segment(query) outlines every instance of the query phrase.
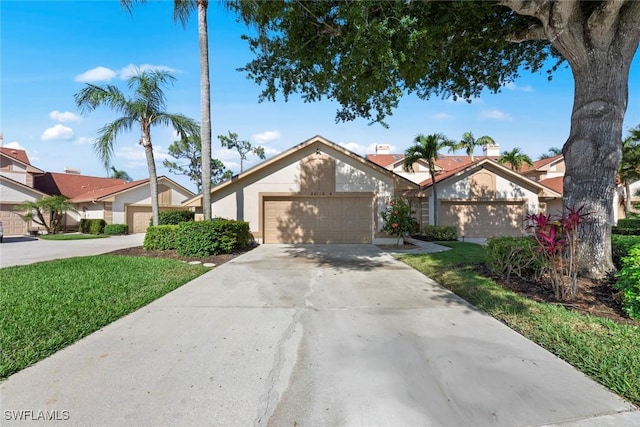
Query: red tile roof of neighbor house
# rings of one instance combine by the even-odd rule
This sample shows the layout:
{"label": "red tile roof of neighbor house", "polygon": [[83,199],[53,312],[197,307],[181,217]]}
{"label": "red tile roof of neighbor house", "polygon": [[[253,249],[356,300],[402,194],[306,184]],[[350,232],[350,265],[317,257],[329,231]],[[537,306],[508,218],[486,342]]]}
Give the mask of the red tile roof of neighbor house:
{"label": "red tile roof of neighbor house", "polygon": [[561,153],[560,155],[553,156],[548,158],[538,160],[533,162],[533,167],[526,164],[522,164],[521,172],[524,173],[534,170],[539,170],[555,161],[560,160],[564,157]]}
{"label": "red tile roof of neighbor house", "polygon": [[34,187],[42,192],[53,195],[63,195],[71,199],[81,194],[116,185],[126,184],[126,180],[111,178],[97,177],[64,173],[56,173],[48,172],[41,176],[36,176],[34,180]]}
{"label": "red tile roof of neighbor house", "polygon": [[77,203],[86,202],[97,200],[111,195],[137,186],[145,183],[149,181],[149,178],[130,182],[123,182],[125,183],[95,189],[85,192],[75,196],[69,200],[73,203]]}
{"label": "red tile roof of neighbor house", "polygon": [[[435,162],[435,165],[440,169],[446,172],[472,163],[470,156],[463,155],[445,156],[441,155]],[[384,154],[380,155],[376,154],[367,154],[365,158],[381,166],[387,168],[388,166],[404,159],[404,154]],[[478,161],[484,159],[498,160],[498,156],[474,156],[474,161]]]}
{"label": "red tile roof of neighbor house", "polygon": [[563,194],[563,176],[558,176],[560,177],[555,177],[547,179],[541,180],[540,183],[541,184],[561,194]]}
{"label": "red tile roof of neighbor house", "polygon": [[26,165],[31,165],[28,157],[25,150],[16,149],[12,148],[4,147],[0,147],[0,152],[6,155],[16,159],[23,163],[28,164]]}
{"label": "red tile roof of neighbor house", "polygon": [[367,154],[366,159],[378,165],[386,168],[389,165],[393,164],[399,160],[403,159],[405,155],[399,154]]}

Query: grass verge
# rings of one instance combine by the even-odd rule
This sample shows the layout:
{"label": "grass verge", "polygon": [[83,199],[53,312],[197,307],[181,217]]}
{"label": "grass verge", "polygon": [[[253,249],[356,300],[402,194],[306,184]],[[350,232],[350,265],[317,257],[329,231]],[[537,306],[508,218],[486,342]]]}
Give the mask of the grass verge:
{"label": "grass verge", "polygon": [[636,405],[640,404],[640,358],[637,353],[640,348],[640,328],[619,324],[609,320],[568,311],[564,307],[536,302],[506,289],[475,272],[473,268],[484,260],[484,247],[475,244],[458,242],[441,243],[451,247],[451,251],[431,254],[399,255],[399,259],[428,276],[482,310],[569,363],[592,378]]}
{"label": "grass verge", "polygon": [[71,258],[0,269],[0,349],[0,380],[48,356],[87,335],[175,289],[209,270],[205,267],[190,265],[178,261],[155,258],[103,255],[99,256]]}
{"label": "grass verge", "polygon": [[44,235],[37,236],[41,239],[46,240],[81,240],[103,238],[107,238],[111,236],[104,235],[82,234],[44,234]]}

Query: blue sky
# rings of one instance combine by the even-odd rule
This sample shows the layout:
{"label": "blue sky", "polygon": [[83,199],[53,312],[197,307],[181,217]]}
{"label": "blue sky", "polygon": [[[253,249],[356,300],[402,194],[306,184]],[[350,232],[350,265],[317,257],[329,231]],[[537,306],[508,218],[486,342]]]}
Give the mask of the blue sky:
{"label": "blue sky", "polygon": [[[103,108],[83,117],[75,105],[73,96],[88,81],[97,84],[111,83],[125,89],[125,79],[132,68],[159,67],[169,70],[178,80],[167,92],[169,112],[185,114],[199,121],[199,55],[195,14],[186,29],[172,21],[172,1],[154,2],[135,8],[131,16],[120,8],[118,1],[4,1],[0,3],[1,71],[0,131],[4,134],[4,146],[25,149],[34,165],[47,171],[62,172],[65,167],[77,168],[87,175],[106,176],[106,172],[94,153],[91,144],[97,130],[118,116]],[[504,151],[518,146],[535,159],[551,147],[561,147],[568,136],[573,98],[573,81],[569,69],[563,69],[549,82],[544,74],[524,73],[520,79],[497,94],[487,93],[470,103],[436,99],[424,101],[412,96],[405,96],[385,128],[362,119],[347,123],[335,123],[336,104],[330,101],[308,104],[294,97],[285,101],[258,103],[260,87],[236,70],[253,58],[246,43],[239,38],[247,29],[219,4],[212,2],[209,8],[213,153],[236,173],[240,170],[237,153],[221,149],[216,135],[234,131],[242,138],[264,147],[269,157],[318,134],[361,154],[373,153],[376,144],[390,144],[394,152],[403,152],[418,133],[441,132],[453,139],[459,139],[464,131],[472,131],[476,137],[490,134]],[[148,177],[143,150],[137,143],[138,132],[124,135],[116,141],[114,166],[129,173],[135,180]],[[628,108],[625,119],[624,130],[640,123],[640,55],[636,55],[631,71]],[[195,186],[184,177],[169,173],[162,165],[169,145],[175,138],[171,129],[155,128],[152,133],[158,171],[193,190]],[[258,159],[251,158],[248,165],[255,164]]]}

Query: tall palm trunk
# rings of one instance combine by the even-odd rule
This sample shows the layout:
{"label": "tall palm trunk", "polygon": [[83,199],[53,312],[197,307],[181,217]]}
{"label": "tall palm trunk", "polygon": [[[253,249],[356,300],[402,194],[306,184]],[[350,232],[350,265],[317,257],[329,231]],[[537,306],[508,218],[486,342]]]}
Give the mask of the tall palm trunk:
{"label": "tall palm trunk", "polygon": [[432,181],[432,192],[433,206],[433,210],[434,226],[438,226],[438,215],[437,192],[436,183],[435,170],[435,166],[432,161],[429,161],[429,168]]}
{"label": "tall palm trunk", "polygon": [[149,130],[143,130],[143,134],[141,144],[145,151],[145,157],[146,157],[149,174],[150,191],[152,211],[152,221],[153,225],[158,225],[159,221],[159,210],[158,187],[156,167],[154,157],[150,134]]}
{"label": "tall palm trunk", "polygon": [[203,209],[203,215],[205,220],[209,220],[212,218],[211,205],[211,138],[210,85],[208,43],[207,12],[208,0],[197,0],[198,20],[199,47],[200,51],[200,80],[201,112],[202,116],[201,123],[201,133],[202,175]]}

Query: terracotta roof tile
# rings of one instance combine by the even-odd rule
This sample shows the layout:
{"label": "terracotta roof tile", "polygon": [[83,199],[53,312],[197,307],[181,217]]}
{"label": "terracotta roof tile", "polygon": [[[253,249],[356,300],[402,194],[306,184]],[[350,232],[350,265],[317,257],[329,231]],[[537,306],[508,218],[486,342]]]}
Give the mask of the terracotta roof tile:
{"label": "terracotta roof tile", "polygon": [[561,194],[563,194],[563,176],[558,176],[560,177],[555,177],[547,179],[541,180],[540,183],[541,184]]}
{"label": "terracotta roof tile", "polygon": [[126,184],[125,180],[119,179],[99,177],[62,173],[56,173],[48,172],[41,176],[36,176],[34,180],[34,187],[39,190],[48,194],[55,195],[63,195],[71,199],[81,194],[112,186]]}
{"label": "terracotta roof tile", "polygon": [[378,165],[386,168],[388,166],[404,158],[404,155],[400,154],[367,154],[366,159]]}
{"label": "terracotta roof tile", "polygon": [[96,188],[72,197],[70,201],[74,203],[78,203],[96,200],[134,187],[149,181],[149,178],[130,182],[125,182],[121,184],[114,185],[106,187]]}
{"label": "terracotta roof tile", "polygon": [[4,147],[0,147],[0,152],[8,156],[16,159],[23,163],[28,164],[26,165],[31,165],[28,157],[25,150],[16,149]]}

